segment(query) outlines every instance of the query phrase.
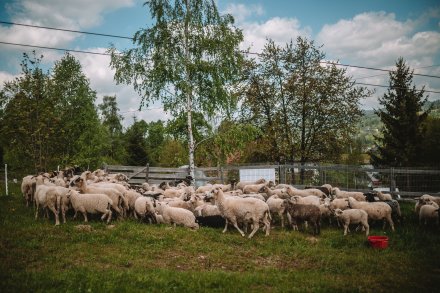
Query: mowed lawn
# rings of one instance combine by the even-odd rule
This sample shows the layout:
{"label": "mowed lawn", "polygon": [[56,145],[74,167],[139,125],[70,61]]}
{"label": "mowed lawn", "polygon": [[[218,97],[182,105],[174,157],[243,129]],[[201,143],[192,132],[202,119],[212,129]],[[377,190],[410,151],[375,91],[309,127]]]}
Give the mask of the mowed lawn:
{"label": "mowed lawn", "polygon": [[[159,291],[196,292],[293,292],[339,291],[358,292],[438,292],[440,284],[440,230],[434,227],[427,228],[419,227],[413,212],[413,203],[401,203],[404,216],[403,223],[397,225],[396,232],[385,231],[390,238],[389,248],[384,250],[373,249],[368,246],[365,235],[361,232],[353,232],[344,238],[342,229],[324,222],[320,236],[314,237],[308,232],[285,230],[276,225],[267,238],[261,230],[251,240],[241,237],[234,228],[222,235],[221,229],[205,228],[194,231],[179,227],[175,229],[162,225],[146,225],[133,220],[113,221],[114,227],[110,229],[96,217],[90,223],[92,231],[78,230],[75,226],[82,224],[82,217],[74,222],[69,214],[68,224],[54,227],[54,221],[41,218],[35,221],[33,208],[26,208],[18,191],[9,196],[0,196],[0,292],[155,292]],[[371,228],[371,235],[384,235],[380,224]]]}

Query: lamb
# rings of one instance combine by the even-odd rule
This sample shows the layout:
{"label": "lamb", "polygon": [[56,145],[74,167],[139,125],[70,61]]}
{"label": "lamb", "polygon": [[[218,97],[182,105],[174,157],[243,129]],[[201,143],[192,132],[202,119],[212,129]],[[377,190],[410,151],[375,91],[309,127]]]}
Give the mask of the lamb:
{"label": "lamb", "polygon": [[439,206],[436,202],[432,201],[428,201],[422,206],[421,206],[419,214],[419,225],[421,225],[423,221],[425,225],[427,225],[429,220],[430,221],[434,221],[437,226],[439,226]]}
{"label": "lamb", "polygon": [[269,197],[266,202],[268,204],[270,212],[273,214],[277,213],[281,221],[281,227],[284,228],[284,216],[286,209],[285,210],[284,200],[277,195],[276,194]]}
{"label": "lamb", "polygon": [[291,218],[291,222],[292,228],[298,227],[298,223],[301,223],[306,221],[313,225],[313,235],[320,234],[320,222],[321,214],[320,210],[317,206],[313,205],[296,204],[295,202],[289,199],[285,199],[284,203],[286,207],[286,211]]}
{"label": "lamb", "polygon": [[229,222],[238,230],[244,238],[245,234],[238,226],[238,220],[246,225],[249,220],[253,225],[253,231],[249,234],[248,238],[251,239],[258,230],[262,221],[265,226],[266,236],[268,236],[270,232],[270,213],[269,206],[263,201],[253,198],[244,198],[224,195],[222,190],[216,187],[207,197],[208,199],[212,197],[215,199],[215,203],[218,207],[222,215],[226,220],[225,229],[224,227],[223,233],[227,232],[227,227]]}
{"label": "lamb", "polygon": [[367,212],[369,219],[374,220],[383,220],[384,222],[383,229],[385,229],[386,221],[388,222],[391,227],[392,231],[394,231],[394,224],[391,216],[392,212],[391,207],[387,204],[383,202],[371,202],[373,203],[366,202],[362,202],[358,201],[352,197],[349,197],[348,200],[350,208],[355,209],[362,209]]}
{"label": "lamb", "polygon": [[114,202],[105,194],[97,194],[99,193],[91,194],[81,194],[74,190],[68,190],[67,197],[70,201],[74,210],[75,210],[75,216],[78,211],[82,213],[84,217],[84,222],[88,222],[87,213],[95,214],[98,213],[102,213],[101,221],[107,217],[107,224],[110,222],[112,213],[110,209]]}
{"label": "lamb", "polygon": [[82,193],[86,194],[95,194],[93,193],[102,194],[106,194],[112,201],[112,207],[118,215],[118,217],[122,217],[123,213],[122,207],[124,200],[122,193],[117,190],[113,188],[104,187],[93,185],[87,185],[87,181],[80,177],[79,176],[76,180],[71,183],[71,185],[76,185]]}
{"label": "lamb", "polygon": [[338,188],[336,187],[332,189],[332,194],[337,198],[345,198],[352,197],[358,201],[366,201],[364,194],[362,192],[358,192],[342,191]]}
{"label": "lamb", "polygon": [[182,208],[172,207],[168,206],[165,202],[155,202],[155,206],[156,210],[163,218],[164,222],[168,224],[173,224],[175,228],[177,224],[182,225],[186,227],[194,229],[198,229],[199,225],[195,221],[195,217],[193,213],[187,210]]}
{"label": "lamb", "polygon": [[154,200],[150,197],[140,196],[141,197],[137,197],[134,203],[134,216],[137,220],[139,216],[141,220],[144,220],[149,217],[155,222],[156,221],[154,204]]}
{"label": "lamb", "polygon": [[369,231],[368,216],[367,212],[361,209],[349,209],[345,210],[337,209],[335,211],[335,215],[338,219],[342,220],[344,227],[344,236],[347,235],[347,230],[349,233],[349,225],[352,224],[361,224],[363,227],[363,232],[365,229],[366,233],[366,237],[367,236],[369,235]]}

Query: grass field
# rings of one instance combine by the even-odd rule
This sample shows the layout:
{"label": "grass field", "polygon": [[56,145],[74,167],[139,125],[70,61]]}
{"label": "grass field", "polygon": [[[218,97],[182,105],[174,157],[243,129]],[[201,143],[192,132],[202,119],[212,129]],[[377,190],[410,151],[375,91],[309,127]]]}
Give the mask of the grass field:
{"label": "grass field", "polygon": [[[112,229],[96,220],[91,221],[92,231],[80,231],[75,228],[82,220],[70,220],[67,224],[55,227],[52,220],[42,218],[36,221],[32,208],[26,208],[16,186],[11,186],[10,196],[0,196],[0,292],[156,292],[160,291],[195,292],[322,292],[438,292],[440,277],[440,231],[436,228],[419,228],[412,212],[414,204],[402,203],[404,218],[394,234],[386,229],[386,234],[390,237],[389,248],[384,250],[371,249],[367,244],[365,235],[360,232],[355,232],[344,237],[341,229],[324,224],[320,236],[315,238],[311,234],[274,228],[268,238],[260,230],[253,239],[242,238],[237,231],[231,229],[225,234],[221,234],[221,229],[205,228],[193,231],[182,228],[172,229],[166,226],[141,224],[133,220],[117,221]],[[370,235],[383,235],[380,225],[372,227]]]}

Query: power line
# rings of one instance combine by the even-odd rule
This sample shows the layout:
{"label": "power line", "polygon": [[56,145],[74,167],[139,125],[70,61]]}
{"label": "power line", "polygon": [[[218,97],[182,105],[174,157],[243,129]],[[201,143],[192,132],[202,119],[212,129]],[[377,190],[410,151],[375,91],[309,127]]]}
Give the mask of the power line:
{"label": "power line", "polygon": [[0,41],[0,44],[3,44],[16,46],[29,47],[34,48],[47,49],[61,51],[73,52],[77,53],[81,53],[98,55],[111,56],[111,54],[105,53],[95,52],[80,50],[68,49],[51,47],[43,46],[31,45],[25,44],[21,44],[8,42]]}
{"label": "power line", "polygon": [[[383,85],[370,84],[368,83],[355,82],[355,84],[370,86],[379,87],[387,88],[400,89],[406,89],[404,88],[391,86]],[[440,94],[440,91],[435,91],[425,90],[415,89],[415,91],[423,91],[427,93],[436,93]]]}
{"label": "power line", "polygon": [[[353,79],[357,79],[355,80],[361,79],[375,77],[380,76],[387,75],[386,73],[384,74],[379,74],[367,76],[357,77]],[[439,63],[438,65],[434,65],[419,67],[412,69],[414,70],[423,69],[427,68],[436,67],[440,66]]]}
{"label": "power line", "polygon": [[110,37],[117,38],[128,39],[132,40],[134,38],[130,37],[116,35],[99,33],[83,31],[74,30],[58,28],[42,26],[32,25],[28,24],[16,23],[12,22],[0,21],[0,23],[12,25],[24,26],[26,27],[39,28],[52,30],[68,32],[84,34],[99,36]]}

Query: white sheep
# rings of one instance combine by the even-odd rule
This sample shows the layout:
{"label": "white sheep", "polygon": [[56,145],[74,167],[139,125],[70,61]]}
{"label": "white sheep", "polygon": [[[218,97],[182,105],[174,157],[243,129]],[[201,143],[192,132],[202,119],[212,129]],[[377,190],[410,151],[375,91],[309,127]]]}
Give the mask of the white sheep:
{"label": "white sheep", "polygon": [[263,201],[253,198],[244,198],[224,195],[221,189],[217,188],[212,191],[208,197],[208,198],[212,197],[215,199],[215,203],[218,207],[222,215],[226,220],[225,227],[223,231],[224,234],[227,230],[228,223],[231,223],[240,233],[244,238],[245,234],[238,226],[238,222],[244,223],[246,225],[250,222],[253,226],[253,231],[247,236],[251,239],[258,230],[261,222],[265,225],[266,235],[267,237],[270,232],[270,213],[269,206]]}
{"label": "white sheep", "polygon": [[391,227],[392,231],[394,231],[394,224],[391,216],[392,212],[391,206],[383,202],[366,202],[358,201],[352,197],[349,197],[348,200],[350,208],[355,209],[362,209],[367,212],[369,219],[374,220],[384,220],[383,230],[384,229],[387,221]]}
{"label": "white sheep", "polygon": [[22,179],[21,188],[22,193],[24,198],[26,202],[26,206],[28,206],[34,202],[35,182],[36,184],[35,177],[36,176],[31,175],[27,175],[29,176],[26,176]]}
{"label": "white sheep", "polygon": [[59,200],[57,203],[57,195],[53,193],[48,193],[49,190],[55,186],[46,176],[40,175],[35,178],[36,182],[35,195],[35,204],[36,206],[35,219],[38,219],[39,210],[40,206],[45,211],[47,216],[47,208],[54,213],[55,219],[55,225],[59,225],[59,213],[56,206],[59,206]]}
{"label": "white sheep", "polygon": [[299,196],[292,196],[291,199],[295,204],[306,204],[313,205],[318,207],[321,205],[320,198],[314,195],[310,195],[305,197]]}
{"label": "white sheep", "polygon": [[419,218],[419,225],[421,225],[423,221],[426,226],[429,222],[427,221],[432,221],[436,223],[437,226],[439,226],[439,206],[436,202],[429,200],[425,202],[425,204],[420,207]]}
{"label": "white sheep", "polygon": [[107,224],[110,222],[112,213],[110,209],[113,203],[111,199],[105,194],[97,194],[99,193],[91,194],[81,194],[74,190],[68,190],[67,197],[70,201],[75,212],[75,216],[79,212],[83,213],[84,218],[84,222],[88,222],[87,213],[95,214],[98,213],[102,213],[101,221],[107,217]]}
{"label": "white sheep", "polygon": [[287,193],[291,196],[299,196],[304,197],[312,195],[318,196],[320,198],[326,198],[326,197],[325,193],[318,189],[312,189],[314,188],[308,189],[301,190],[303,189],[298,189],[292,186],[290,186],[286,188]]}
{"label": "white sheep", "polygon": [[78,187],[80,192],[86,194],[91,194],[95,193],[100,194],[106,194],[112,201],[112,208],[115,210],[119,217],[123,217],[123,204],[125,201],[123,194],[114,188],[110,188],[106,186],[105,187],[94,185],[88,185],[86,180],[82,177],[78,177],[71,183]]}
{"label": "white sheep", "polygon": [[365,196],[362,192],[358,192],[342,191],[338,188],[336,187],[332,189],[332,195],[333,195],[337,198],[345,198],[352,197],[358,201],[366,201]]}
{"label": "white sheep", "polygon": [[377,198],[378,196],[379,200],[384,201],[392,201],[393,199],[391,194],[383,193],[379,191],[377,193]]}
{"label": "white sheep", "polygon": [[283,228],[285,227],[284,222],[285,209],[284,200],[278,196],[279,195],[274,194],[267,199],[266,203],[268,204],[271,214],[278,214],[279,217],[281,221],[281,227]]}
{"label": "white sheep", "polygon": [[143,221],[146,217],[151,216],[151,217],[155,216],[154,200],[150,197],[142,196],[136,198],[134,205],[134,216],[137,220],[139,216]]}
{"label": "white sheep", "polygon": [[178,225],[182,225],[186,227],[194,229],[198,229],[199,225],[195,221],[195,217],[193,213],[187,210],[182,208],[172,207],[168,206],[165,202],[155,202],[156,208],[157,213],[162,216],[165,223],[168,224],[173,224],[175,228],[177,224]]}
{"label": "white sheep", "polygon": [[199,206],[194,209],[194,212],[195,216],[202,217],[217,216],[221,216],[220,210],[219,209],[216,205],[208,203],[206,203],[204,204]]}
{"label": "white sheep", "polygon": [[238,182],[235,186],[234,189],[236,190],[238,189],[243,191],[243,190],[246,185],[253,184],[259,184],[266,183],[266,180],[263,178],[261,178],[253,182],[249,181],[250,182],[242,181]]}
{"label": "white sheep", "polygon": [[335,211],[335,215],[338,219],[342,220],[344,227],[344,236],[347,235],[347,230],[349,233],[349,225],[352,224],[361,224],[363,227],[363,232],[365,229],[366,233],[366,237],[367,236],[369,235],[369,231],[368,216],[367,212],[361,209],[349,209],[345,210],[337,209]]}

